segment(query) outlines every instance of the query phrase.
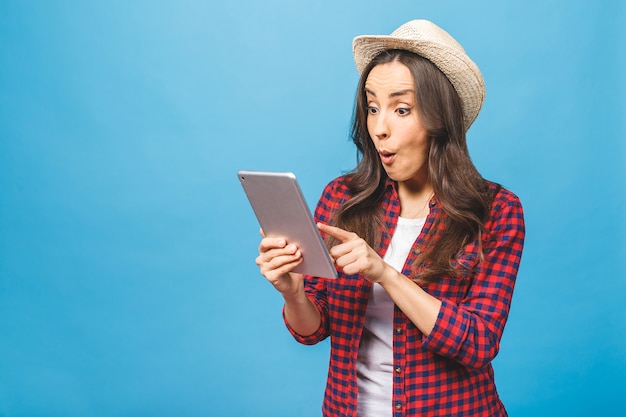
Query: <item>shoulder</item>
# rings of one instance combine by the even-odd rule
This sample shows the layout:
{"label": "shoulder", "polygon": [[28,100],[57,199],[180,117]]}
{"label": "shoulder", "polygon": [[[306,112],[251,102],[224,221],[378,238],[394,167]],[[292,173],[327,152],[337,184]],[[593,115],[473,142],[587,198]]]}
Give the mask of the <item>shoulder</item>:
{"label": "shoulder", "polygon": [[317,204],[315,212],[315,220],[330,223],[336,212],[340,208],[342,204],[350,198],[350,192],[347,183],[349,178],[345,175],[334,179],[327,184],[324,188]]}
{"label": "shoulder", "polygon": [[507,223],[510,225],[516,225],[523,228],[524,224],[524,217],[522,204],[518,196],[514,193],[498,184],[488,181],[489,188],[495,193],[491,207],[489,221],[494,226],[503,223]]}
{"label": "shoulder", "polygon": [[494,195],[492,206],[492,210],[506,206],[516,206],[520,208],[522,207],[521,202],[519,198],[516,194],[504,187],[499,184],[489,181],[487,181],[489,188]]}
{"label": "shoulder", "polygon": [[328,183],[325,187],[323,191],[320,199],[334,200],[341,199],[345,200],[349,198],[350,194],[350,190],[348,186],[349,177],[348,175],[344,175],[334,179]]}

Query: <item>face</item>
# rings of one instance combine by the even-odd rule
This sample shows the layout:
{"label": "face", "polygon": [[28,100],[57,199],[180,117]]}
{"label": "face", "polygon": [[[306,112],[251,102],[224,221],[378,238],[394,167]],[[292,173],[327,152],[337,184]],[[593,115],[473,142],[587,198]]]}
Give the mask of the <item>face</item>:
{"label": "face", "polygon": [[408,187],[412,189],[422,189],[427,185],[428,177],[428,158],[430,143],[425,129],[421,123],[417,107],[414,82],[411,72],[404,64],[395,61],[389,63],[377,65],[370,72],[365,83],[366,97],[368,105],[367,128],[377,150],[384,168],[390,178],[398,182],[399,187]]}

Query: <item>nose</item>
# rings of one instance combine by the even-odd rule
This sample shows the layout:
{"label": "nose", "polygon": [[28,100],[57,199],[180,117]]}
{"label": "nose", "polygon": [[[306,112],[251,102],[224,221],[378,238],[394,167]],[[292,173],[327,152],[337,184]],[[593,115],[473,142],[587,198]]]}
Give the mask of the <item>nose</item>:
{"label": "nose", "polygon": [[389,128],[386,117],[383,111],[379,111],[379,113],[374,116],[372,122],[372,131],[370,132],[371,136],[375,137],[380,140],[385,139],[389,137]]}

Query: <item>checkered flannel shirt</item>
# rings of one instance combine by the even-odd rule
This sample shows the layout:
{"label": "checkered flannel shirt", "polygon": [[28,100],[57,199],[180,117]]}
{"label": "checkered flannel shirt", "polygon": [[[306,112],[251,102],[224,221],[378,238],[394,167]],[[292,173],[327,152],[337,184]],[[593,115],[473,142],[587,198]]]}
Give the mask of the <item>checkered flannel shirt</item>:
{"label": "checkered flannel shirt", "polygon": [[[501,187],[495,197],[482,239],[483,259],[479,260],[479,244],[477,240],[465,246],[452,262],[463,272],[460,278],[442,277],[439,282],[421,286],[426,291],[443,302],[432,332],[427,337],[396,307],[394,312],[393,353],[394,363],[392,408],[394,417],[407,416],[507,416],[496,390],[491,362],[499,351],[499,344],[508,314],[522,251],[525,232],[522,208],[518,197]],[[356,416],[358,390],[357,385],[356,360],[371,284],[361,276],[340,274],[336,280],[305,277],[305,292],[321,312],[322,321],[318,330],[311,336],[300,336],[287,326],[296,340],[304,344],[315,344],[330,336],[331,348],[327,384],[322,408],[324,416]],[[332,217],[337,208],[351,196],[341,176],[327,185],[315,210],[315,220],[333,224]],[[389,181],[381,212],[383,222],[381,243],[377,250],[382,258],[390,242],[401,209],[394,182]],[[441,233],[441,227],[433,226],[433,221],[443,213],[435,197],[425,224],[410,253],[403,271],[407,276],[426,235]]]}

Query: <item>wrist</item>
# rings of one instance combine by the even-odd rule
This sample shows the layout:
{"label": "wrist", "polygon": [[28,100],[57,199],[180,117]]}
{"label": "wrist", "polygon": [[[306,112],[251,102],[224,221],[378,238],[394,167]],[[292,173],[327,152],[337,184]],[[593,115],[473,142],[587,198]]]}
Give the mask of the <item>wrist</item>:
{"label": "wrist", "polygon": [[304,290],[303,282],[300,282],[299,285],[295,285],[295,289],[282,292],[281,293],[286,304],[301,304],[307,301],[308,299]]}
{"label": "wrist", "polygon": [[387,285],[392,282],[393,282],[393,280],[397,279],[400,274],[397,270],[385,262],[384,264],[384,268],[377,281],[376,282],[380,284],[382,286]]}

